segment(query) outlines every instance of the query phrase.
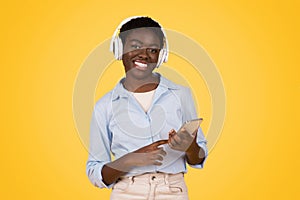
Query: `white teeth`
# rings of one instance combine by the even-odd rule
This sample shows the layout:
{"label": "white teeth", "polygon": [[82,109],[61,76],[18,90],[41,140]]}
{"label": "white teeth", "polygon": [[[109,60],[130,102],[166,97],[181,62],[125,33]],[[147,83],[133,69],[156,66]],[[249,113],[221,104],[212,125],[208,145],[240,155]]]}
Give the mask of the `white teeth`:
{"label": "white teeth", "polygon": [[147,64],[141,63],[136,61],[133,63],[139,67],[144,68],[148,67],[147,66]]}

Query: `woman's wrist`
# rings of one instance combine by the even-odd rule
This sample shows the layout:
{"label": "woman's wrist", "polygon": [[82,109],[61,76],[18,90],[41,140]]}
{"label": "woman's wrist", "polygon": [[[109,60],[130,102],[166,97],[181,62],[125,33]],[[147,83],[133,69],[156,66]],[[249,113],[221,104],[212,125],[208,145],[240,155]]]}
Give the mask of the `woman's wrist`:
{"label": "woman's wrist", "polygon": [[131,158],[131,153],[129,153],[125,155],[118,159],[118,165],[119,165],[121,170],[119,171],[129,172],[134,166],[134,165]]}

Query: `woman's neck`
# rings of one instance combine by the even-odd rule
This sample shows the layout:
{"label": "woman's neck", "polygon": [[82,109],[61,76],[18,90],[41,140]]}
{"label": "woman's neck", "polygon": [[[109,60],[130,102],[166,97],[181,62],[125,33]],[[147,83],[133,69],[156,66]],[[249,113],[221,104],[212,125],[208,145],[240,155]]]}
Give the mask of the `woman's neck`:
{"label": "woman's neck", "polygon": [[147,92],[151,91],[156,89],[159,83],[160,79],[159,75],[155,74],[151,74],[153,75],[147,79],[140,79],[142,80],[136,79],[132,79],[128,77],[125,77],[125,79],[123,82],[123,86],[129,91],[138,93]]}

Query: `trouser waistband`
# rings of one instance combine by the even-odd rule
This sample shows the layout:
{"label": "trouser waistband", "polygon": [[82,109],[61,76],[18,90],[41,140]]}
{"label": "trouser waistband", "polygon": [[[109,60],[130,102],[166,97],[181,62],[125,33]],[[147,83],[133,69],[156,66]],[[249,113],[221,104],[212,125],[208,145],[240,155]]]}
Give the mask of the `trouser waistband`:
{"label": "trouser waistband", "polygon": [[145,182],[158,182],[165,181],[166,183],[171,182],[175,180],[177,180],[184,177],[184,173],[182,172],[174,174],[172,174],[157,172],[159,173],[147,173],[139,175],[127,177],[123,177],[119,178],[123,181],[138,182],[140,181]]}

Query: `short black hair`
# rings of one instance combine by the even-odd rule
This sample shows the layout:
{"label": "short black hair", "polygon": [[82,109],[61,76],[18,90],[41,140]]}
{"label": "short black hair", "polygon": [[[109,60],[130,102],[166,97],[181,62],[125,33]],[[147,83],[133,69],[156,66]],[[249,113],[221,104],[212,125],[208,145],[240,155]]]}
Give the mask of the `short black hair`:
{"label": "short black hair", "polygon": [[130,31],[131,30],[139,28],[149,28],[159,37],[161,46],[162,48],[164,45],[164,39],[165,37],[160,25],[158,25],[160,24],[149,17],[140,17],[132,19],[123,25],[120,30],[120,35],[119,35],[121,39],[123,44],[125,44],[125,40]]}

